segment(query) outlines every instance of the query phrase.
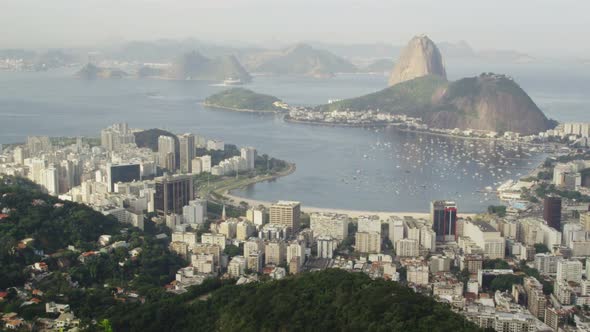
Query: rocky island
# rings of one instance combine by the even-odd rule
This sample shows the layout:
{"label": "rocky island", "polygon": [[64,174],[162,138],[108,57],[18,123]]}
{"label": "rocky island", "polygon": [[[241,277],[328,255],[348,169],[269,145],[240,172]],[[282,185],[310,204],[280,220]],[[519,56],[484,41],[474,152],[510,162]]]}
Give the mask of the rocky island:
{"label": "rocky island", "polygon": [[250,90],[242,88],[232,88],[215,94],[207,98],[204,103],[205,106],[213,108],[217,108],[235,111],[248,112],[284,112],[288,110],[288,106],[279,99],[273,96],[256,93]]}

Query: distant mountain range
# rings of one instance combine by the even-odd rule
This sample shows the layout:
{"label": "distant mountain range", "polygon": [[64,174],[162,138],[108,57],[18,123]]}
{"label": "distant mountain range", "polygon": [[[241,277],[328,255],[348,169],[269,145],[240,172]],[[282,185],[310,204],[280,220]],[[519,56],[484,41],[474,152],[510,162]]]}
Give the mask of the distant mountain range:
{"label": "distant mountain range", "polygon": [[270,74],[275,75],[299,75],[317,77],[329,77],[341,72],[356,72],[357,68],[348,61],[329,52],[324,50],[314,48],[307,44],[299,44],[280,50],[257,52],[243,56],[244,65],[253,72]]}
{"label": "distant mountain range", "polygon": [[180,80],[211,80],[222,81],[229,78],[238,79],[244,82],[249,82],[251,78],[250,74],[245,70],[235,56],[231,55],[221,56],[213,58],[207,58],[198,52],[194,51],[180,56],[172,65],[170,69],[163,75],[169,78]]}

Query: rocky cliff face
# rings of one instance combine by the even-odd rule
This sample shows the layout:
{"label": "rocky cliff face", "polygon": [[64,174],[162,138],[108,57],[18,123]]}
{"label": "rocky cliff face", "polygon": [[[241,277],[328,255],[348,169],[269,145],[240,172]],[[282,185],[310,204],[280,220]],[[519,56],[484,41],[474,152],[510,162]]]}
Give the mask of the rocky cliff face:
{"label": "rocky cliff face", "polygon": [[550,122],[543,113],[520,86],[511,79],[503,75],[489,74],[483,74],[477,77],[465,78],[452,83],[434,97],[433,106],[434,112],[428,112],[425,117],[425,121],[432,127],[445,128],[465,128],[503,132],[508,131],[517,132],[523,134],[535,134],[550,128]]}
{"label": "rocky cliff face", "polygon": [[446,79],[446,72],[443,63],[441,53],[435,44],[425,35],[414,37],[403,50],[392,71],[389,81],[390,86],[419,77],[430,75],[436,75]]}

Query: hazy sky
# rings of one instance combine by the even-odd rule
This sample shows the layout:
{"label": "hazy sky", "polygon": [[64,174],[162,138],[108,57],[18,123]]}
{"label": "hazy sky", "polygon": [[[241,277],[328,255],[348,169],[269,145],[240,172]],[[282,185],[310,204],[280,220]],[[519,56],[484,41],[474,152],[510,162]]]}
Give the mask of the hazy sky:
{"label": "hazy sky", "polygon": [[466,40],[477,49],[514,49],[527,52],[586,56],[590,55],[590,18],[590,0],[364,0],[360,1],[336,0],[0,0],[0,48],[15,47],[50,47],[87,46],[125,40],[193,37],[204,40],[226,42],[264,42],[279,40],[284,43],[305,40],[314,40],[339,43],[380,42],[403,44],[415,34],[426,33],[435,41],[451,41]]}

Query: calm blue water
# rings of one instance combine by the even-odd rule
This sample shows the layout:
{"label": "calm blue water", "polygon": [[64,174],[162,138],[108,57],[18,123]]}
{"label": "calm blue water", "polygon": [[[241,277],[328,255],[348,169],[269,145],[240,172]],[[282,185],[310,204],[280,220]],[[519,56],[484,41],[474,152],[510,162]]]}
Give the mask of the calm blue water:
{"label": "calm blue water", "polygon": [[[207,96],[223,89],[206,82],[189,82],[149,80],[110,80],[82,81],[71,78],[71,72],[57,71],[47,73],[16,73],[0,72],[0,143],[23,141],[27,135],[74,136],[80,135],[97,136],[100,129],[116,122],[126,121],[135,128],[161,128],[177,132],[191,132],[235,144],[256,146],[260,152],[297,163],[297,172],[287,177],[253,186],[235,192],[250,198],[264,200],[290,199],[302,201],[306,205],[339,208],[392,211],[427,211],[430,199],[456,199],[462,212],[478,212],[496,200],[480,192],[484,188],[525,173],[544,158],[541,154],[493,144],[419,135],[388,130],[320,127],[285,123],[279,116],[207,110],[198,104]],[[550,64],[512,66],[469,64],[447,64],[450,78],[478,74],[482,71],[510,73],[531,95],[550,117],[563,121],[576,120],[590,121],[588,114],[590,97],[584,93],[590,89],[590,73],[577,67]],[[247,88],[277,96],[290,104],[309,105],[324,103],[329,99],[351,97],[382,89],[386,84],[386,77],[362,75],[344,75],[331,79],[321,80],[298,78],[257,77]],[[157,93],[159,97],[148,97],[152,93]]]}

